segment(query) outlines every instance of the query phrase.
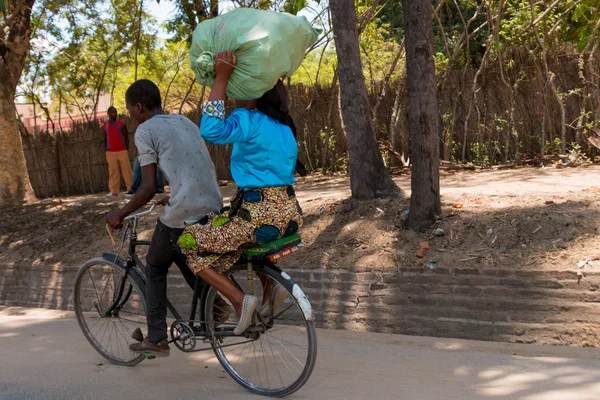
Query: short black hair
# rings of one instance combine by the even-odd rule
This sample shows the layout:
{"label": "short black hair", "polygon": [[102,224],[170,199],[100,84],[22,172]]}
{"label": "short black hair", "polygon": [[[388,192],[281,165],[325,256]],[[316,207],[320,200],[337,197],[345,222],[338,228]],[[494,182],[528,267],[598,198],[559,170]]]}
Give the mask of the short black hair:
{"label": "short black hair", "polygon": [[117,112],[117,110],[114,106],[110,106],[107,110],[107,112],[111,112],[112,111]]}
{"label": "short black hair", "polygon": [[126,102],[131,105],[134,105],[140,103],[150,110],[160,108],[162,104],[161,99],[160,91],[156,84],[149,80],[145,79],[141,79],[133,83],[126,91]]}

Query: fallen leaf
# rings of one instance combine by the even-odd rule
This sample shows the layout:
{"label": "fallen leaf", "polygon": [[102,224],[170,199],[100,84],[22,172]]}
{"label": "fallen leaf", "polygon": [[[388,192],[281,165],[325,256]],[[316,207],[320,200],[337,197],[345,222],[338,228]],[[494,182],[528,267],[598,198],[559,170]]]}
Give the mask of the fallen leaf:
{"label": "fallen leaf", "polygon": [[549,200],[545,201],[546,206],[547,205],[550,205],[556,203],[552,200]]}
{"label": "fallen leaf", "polygon": [[420,243],[419,241],[419,247],[422,249],[430,250],[428,249],[430,249],[430,245],[428,241],[421,241]]}
{"label": "fallen leaf", "polygon": [[460,209],[464,207],[464,204],[462,203],[455,202],[451,203],[451,205],[454,209],[455,208]]}
{"label": "fallen leaf", "polygon": [[589,189],[594,192],[600,193],[600,187],[594,186],[593,186]]}
{"label": "fallen leaf", "polygon": [[424,258],[426,255],[428,251],[428,249],[420,248],[416,250],[416,256],[419,258]]}

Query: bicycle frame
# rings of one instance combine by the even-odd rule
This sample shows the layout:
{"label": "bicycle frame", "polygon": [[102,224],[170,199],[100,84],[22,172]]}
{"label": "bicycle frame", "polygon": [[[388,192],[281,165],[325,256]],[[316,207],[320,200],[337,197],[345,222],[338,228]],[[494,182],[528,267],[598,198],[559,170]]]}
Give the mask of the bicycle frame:
{"label": "bicycle frame", "polygon": [[[137,246],[149,246],[151,242],[146,240],[138,240],[136,230],[133,230],[131,234],[128,249],[128,256],[126,260],[111,253],[105,253],[101,256],[108,261],[121,265],[125,270],[124,274],[121,279],[112,304],[105,313],[108,316],[121,306],[126,303],[131,293],[131,287],[123,298],[125,288],[127,275],[132,273],[137,275],[142,282],[146,285],[146,267],[137,254],[136,251]],[[190,319],[193,319],[197,309],[197,303],[199,299],[198,295],[200,294],[202,299],[208,287],[201,279],[196,278],[194,290],[194,298],[197,300],[193,302]],[[168,309],[173,315],[176,320],[181,320],[182,316],[167,298],[167,305]],[[204,319],[203,310],[201,310],[201,319]]]}

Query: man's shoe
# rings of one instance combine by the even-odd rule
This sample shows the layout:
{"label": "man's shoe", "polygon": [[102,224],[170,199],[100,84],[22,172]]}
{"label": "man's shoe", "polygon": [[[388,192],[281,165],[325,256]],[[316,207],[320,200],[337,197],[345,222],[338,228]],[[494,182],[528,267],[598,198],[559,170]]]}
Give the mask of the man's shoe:
{"label": "man's shoe", "polygon": [[114,194],[110,192],[107,194],[106,193],[106,197],[118,197],[118,194]]}
{"label": "man's shoe", "polygon": [[131,352],[139,354],[149,355],[155,357],[168,357],[170,354],[170,349],[166,339],[156,344],[152,343],[147,336],[145,339],[140,342],[131,344],[129,347]]}
{"label": "man's shoe", "polygon": [[135,195],[135,192],[132,192],[130,189],[129,191],[124,193],[125,196],[131,196]]}

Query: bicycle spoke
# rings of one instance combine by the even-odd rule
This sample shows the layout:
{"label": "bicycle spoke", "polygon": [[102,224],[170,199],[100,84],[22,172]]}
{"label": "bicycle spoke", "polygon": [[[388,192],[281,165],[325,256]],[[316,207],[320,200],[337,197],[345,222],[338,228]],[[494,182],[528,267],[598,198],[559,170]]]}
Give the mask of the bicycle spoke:
{"label": "bicycle spoke", "polygon": [[[280,345],[283,348],[303,367],[304,367],[304,364],[299,360],[298,359],[295,355],[288,350],[286,346],[281,343],[278,338],[273,337]],[[267,336],[269,336],[268,333]]]}
{"label": "bicycle spoke", "polygon": [[253,342],[253,359],[254,363],[256,366],[256,370],[260,386],[264,386],[262,384],[260,373],[259,370],[259,366],[257,360],[256,353],[255,342]]}
{"label": "bicycle spoke", "polygon": [[259,341],[261,348],[263,356],[262,357],[265,370],[267,384],[270,388],[269,376],[265,357],[266,352],[265,354],[264,348],[262,344],[262,341]]}
{"label": "bicycle spoke", "polygon": [[285,361],[279,352],[278,350],[277,353],[277,354],[288,370],[293,378],[296,379],[296,376],[294,375],[286,361]]}
{"label": "bicycle spoke", "polygon": [[[132,327],[140,327],[146,324],[145,298],[139,290],[139,285],[118,266],[105,264],[102,260],[82,267],[86,269],[79,275],[76,283],[75,304],[77,318],[85,335],[96,350],[103,356],[112,362],[122,365],[135,365],[144,359],[138,355],[130,351],[128,335],[133,329]],[[107,307],[116,307],[110,317],[103,317]],[[119,292],[120,286],[123,286],[123,291]],[[93,309],[93,313],[87,311]]]}
{"label": "bicycle spoke", "polygon": [[[111,280],[111,278],[109,278],[106,283],[104,288],[101,294],[101,297],[103,297],[105,291],[108,285]],[[114,273],[114,269],[111,268],[111,277],[112,277]]]}
{"label": "bicycle spoke", "polygon": [[[94,291],[96,294],[96,298],[98,302],[98,306],[101,307],[101,300],[99,297],[93,277],[89,268],[88,271],[94,290]],[[98,313],[100,313],[100,310],[97,310]]]}
{"label": "bicycle spoke", "polygon": [[[281,373],[278,367],[277,366],[277,361],[275,357],[271,343],[267,336],[266,340],[269,345],[269,347],[271,351],[271,355],[273,359],[273,364],[275,367],[279,376],[282,386],[283,388],[284,384],[283,379],[281,375]],[[262,340],[263,340],[262,336],[261,339]]]}
{"label": "bicycle spoke", "polygon": [[285,343],[299,348],[303,350],[307,350],[307,348],[301,346],[289,341],[287,341],[271,334],[270,335],[270,331],[265,333],[268,336],[272,337],[273,339],[281,341]]}
{"label": "bicycle spoke", "polygon": [[94,327],[100,322],[104,320],[103,319],[105,318],[102,317],[98,318],[98,319],[91,328],[89,328],[90,333]]}
{"label": "bicycle spoke", "polygon": [[110,321],[113,323],[113,327],[115,331],[115,335],[116,337],[115,339],[117,343],[116,342],[118,356],[122,359],[121,354],[121,344],[119,335],[117,331],[117,327],[115,322],[114,321]]}
{"label": "bicycle spoke", "polygon": [[240,351],[237,355],[237,360],[233,365],[235,369],[235,365],[236,366],[240,359],[241,355],[246,348],[252,343],[250,342],[248,342]]}
{"label": "bicycle spoke", "polygon": [[109,335],[108,336],[108,350],[112,353],[114,354],[114,352],[112,349],[112,345],[111,347],[112,342],[112,338],[111,327],[111,322],[109,318],[108,331]]}
{"label": "bicycle spoke", "polygon": [[292,304],[282,311],[276,314],[275,316],[271,317],[271,320],[275,320],[279,318],[280,316],[286,312],[295,305],[297,304],[293,303]]}
{"label": "bicycle spoke", "polygon": [[[106,333],[107,329],[108,326],[106,326],[101,338],[100,338],[99,342],[102,347],[105,347],[102,345],[104,337]],[[108,324],[108,318],[105,318],[106,322],[103,326]]]}
{"label": "bicycle spoke", "polygon": [[127,331],[127,328],[119,318],[119,322],[123,327],[123,332],[119,331],[121,334],[124,340],[127,347],[128,348],[130,347],[128,346],[129,340],[126,335]]}

